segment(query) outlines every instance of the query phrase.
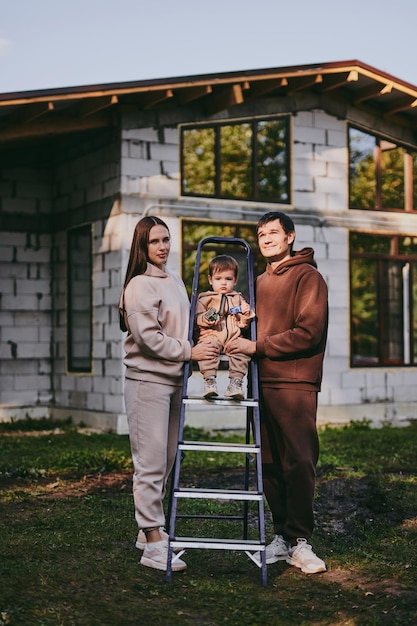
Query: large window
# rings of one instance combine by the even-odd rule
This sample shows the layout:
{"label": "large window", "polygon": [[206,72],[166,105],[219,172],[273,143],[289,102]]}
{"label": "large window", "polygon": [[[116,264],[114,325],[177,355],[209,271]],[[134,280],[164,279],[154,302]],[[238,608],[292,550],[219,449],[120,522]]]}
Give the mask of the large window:
{"label": "large window", "polygon": [[410,151],[390,141],[350,126],[349,131],[350,179],[350,208],[396,211],[417,211],[417,153]]}
{"label": "large window", "polygon": [[236,122],[226,122],[208,125],[181,126],[181,194],[187,196],[194,196],[289,204],[290,200],[289,179],[289,118],[285,116],[265,119],[255,119]]}
{"label": "large window", "polygon": [[68,288],[67,355],[67,368],[69,372],[80,373],[92,372],[92,235],[91,224],[68,230],[67,239],[68,262],[67,269]]}
{"label": "large window", "polygon": [[417,237],[376,235],[361,233],[351,233],[350,238],[351,270],[351,360],[353,366],[417,365]]}

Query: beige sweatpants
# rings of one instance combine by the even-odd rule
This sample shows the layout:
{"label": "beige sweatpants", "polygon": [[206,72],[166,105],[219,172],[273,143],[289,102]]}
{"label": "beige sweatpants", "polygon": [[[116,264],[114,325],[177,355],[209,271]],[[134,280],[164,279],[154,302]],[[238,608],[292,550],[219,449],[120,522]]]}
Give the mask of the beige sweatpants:
{"label": "beige sweatpants", "polygon": [[168,479],[174,463],[177,446],[178,430],[182,386],[141,381],[125,378],[125,402],[128,422],[131,451],[134,468],[133,483],[133,491],[135,510],[135,516],[139,529],[149,529],[166,525],[163,504]]}

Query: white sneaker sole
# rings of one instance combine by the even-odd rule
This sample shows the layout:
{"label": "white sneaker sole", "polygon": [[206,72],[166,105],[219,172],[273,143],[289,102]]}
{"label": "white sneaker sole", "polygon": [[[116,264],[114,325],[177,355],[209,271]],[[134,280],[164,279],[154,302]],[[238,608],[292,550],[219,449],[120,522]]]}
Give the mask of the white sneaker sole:
{"label": "white sneaker sole", "polygon": [[[287,557],[287,555],[282,555],[276,556],[278,555],[272,555],[274,556],[266,557],[266,564],[269,565],[275,563],[279,561],[286,561]],[[261,565],[261,554],[262,553],[258,552],[253,555],[253,556]]]}
{"label": "white sneaker sole", "polygon": [[[143,555],[140,561],[141,565],[152,568],[162,571],[168,570],[166,564],[160,563],[154,560],[144,556]],[[187,567],[186,563],[182,561],[172,561],[171,569],[173,572],[185,570]]]}
{"label": "white sneaker sole", "polygon": [[327,571],[326,570],[326,566],[324,564],[323,566],[319,565],[310,569],[295,559],[291,559],[293,558],[289,556],[286,559],[287,563],[301,569],[302,572],[308,574],[314,574]]}

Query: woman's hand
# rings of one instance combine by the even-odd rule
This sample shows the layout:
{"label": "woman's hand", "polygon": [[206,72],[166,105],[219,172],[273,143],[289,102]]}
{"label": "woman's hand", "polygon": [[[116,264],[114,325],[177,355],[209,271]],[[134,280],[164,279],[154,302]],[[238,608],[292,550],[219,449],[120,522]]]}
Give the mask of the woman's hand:
{"label": "woman's hand", "polygon": [[208,338],[202,338],[196,345],[192,347],[191,354],[191,359],[197,361],[205,359],[215,358],[219,355],[220,347],[218,343],[212,339]]}

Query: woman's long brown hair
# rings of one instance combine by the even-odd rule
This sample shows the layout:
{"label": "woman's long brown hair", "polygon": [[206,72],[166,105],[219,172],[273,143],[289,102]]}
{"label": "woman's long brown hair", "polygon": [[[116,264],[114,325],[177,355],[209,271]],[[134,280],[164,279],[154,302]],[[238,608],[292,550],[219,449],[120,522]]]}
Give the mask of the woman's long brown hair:
{"label": "woman's long brown hair", "polygon": [[122,307],[119,307],[119,315],[120,329],[124,332],[128,331],[127,318],[124,303],[124,291],[131,279],[135,276],[140,275],[145,273],[149,259],[148,254],[149,235],[152,227],[156,225],[160,225],[166,228],[169,234],[169,228],[162,219],[156,216],[144,216],[136,225],[133,236],[128,263],[125,278],[122,295]]}

